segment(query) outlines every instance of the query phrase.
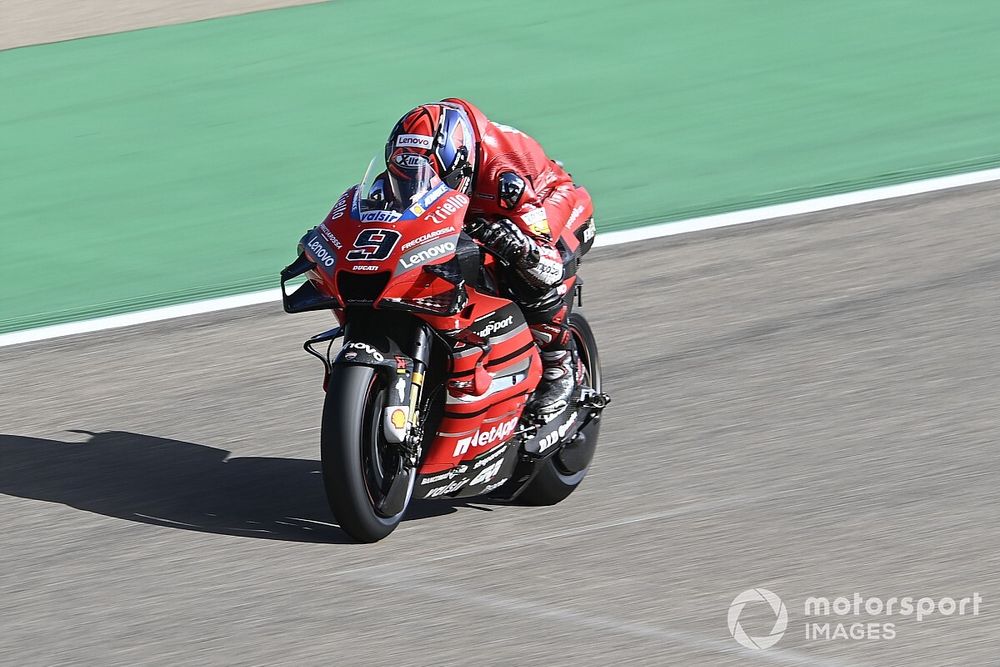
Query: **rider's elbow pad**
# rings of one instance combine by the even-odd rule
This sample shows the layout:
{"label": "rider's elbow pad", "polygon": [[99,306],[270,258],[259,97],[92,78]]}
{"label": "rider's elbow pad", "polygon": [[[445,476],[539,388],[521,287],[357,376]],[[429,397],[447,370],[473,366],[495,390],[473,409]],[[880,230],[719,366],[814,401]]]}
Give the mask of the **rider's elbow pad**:
{"label": "rider's elbow pad", "polygon": [[554,248],[538,247],[538,262],[533,262],[533,266],[527,266],[521,267],[520,272],[525,279],[536,287],[553,287],[563,280],[563,266],[559,252]]}

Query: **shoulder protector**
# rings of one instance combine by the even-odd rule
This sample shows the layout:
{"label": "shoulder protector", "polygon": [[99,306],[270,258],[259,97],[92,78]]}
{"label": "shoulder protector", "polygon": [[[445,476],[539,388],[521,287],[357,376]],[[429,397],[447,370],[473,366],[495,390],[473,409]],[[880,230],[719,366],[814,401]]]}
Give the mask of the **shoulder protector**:
{"label": "shoulder protector", "polygon": [[525,184],[523,179],[515,173],[511,171],[506,171],[501,173],[498,179],[498,201],[501,207],[510,210],[515,210],[519,205],[524,193],[525,188]]}

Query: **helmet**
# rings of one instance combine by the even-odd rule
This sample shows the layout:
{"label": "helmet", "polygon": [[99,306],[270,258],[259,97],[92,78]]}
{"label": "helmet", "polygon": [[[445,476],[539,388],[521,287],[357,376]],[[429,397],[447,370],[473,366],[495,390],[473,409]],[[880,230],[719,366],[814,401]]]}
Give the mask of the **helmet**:
{"label": "helmet", "polygon": [[426,173],[431,172],[454,189],[469,195],[475,166],[476,150],[473,126],[466,111],[457,104],[436,103],[418,106],[406,114],[396,123],[387,140],[385,150],[386,170],[393,193],[397,200],[405,201],[409,199]]}

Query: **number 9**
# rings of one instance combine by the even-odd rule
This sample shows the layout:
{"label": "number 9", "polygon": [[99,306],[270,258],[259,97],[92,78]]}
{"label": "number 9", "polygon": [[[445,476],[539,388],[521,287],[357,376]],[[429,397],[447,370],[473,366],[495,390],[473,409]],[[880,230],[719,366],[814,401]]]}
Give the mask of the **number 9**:
{"label": "number 9", "polygon": [[401,236],[397,231],[382,229],[365,229],[358,236],[354,244],[354,248],[347,253],[346,258],[352,261],[380,261],[388,258]]}

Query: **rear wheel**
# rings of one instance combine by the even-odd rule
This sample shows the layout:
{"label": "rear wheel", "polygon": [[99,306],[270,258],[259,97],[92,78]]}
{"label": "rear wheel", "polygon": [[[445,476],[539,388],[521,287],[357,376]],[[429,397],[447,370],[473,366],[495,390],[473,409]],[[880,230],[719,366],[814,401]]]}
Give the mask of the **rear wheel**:
{"label": "rear wheel", "polygon": [[323,478],[329,504],[341,528],[358,541],[373,542],[384,538],[396,528],[402,518],[411,497],[415,477],[414,470],[406,465],[398,447],[387,442],[384,437],[382,421],[388,387],[376,370],[369,366],[334,366],[330,376],[323,415],[321,437],[321,454]]}
{"label": "rear wheel", "polygon": [[[568,497],[582,481],[586,474],[595,448],[599,424],[595,420],[588,428],[583,430],[575,443],[564,448],[540,464],[540,470],[517,499],[522,502],[531,505],[553,505]],[[572,313],[568,322],[581,367],[579,382],[583,385],[588,386],[598,392],[602,390],[601,371],[596,340],[589,324],[582,314]]]}

